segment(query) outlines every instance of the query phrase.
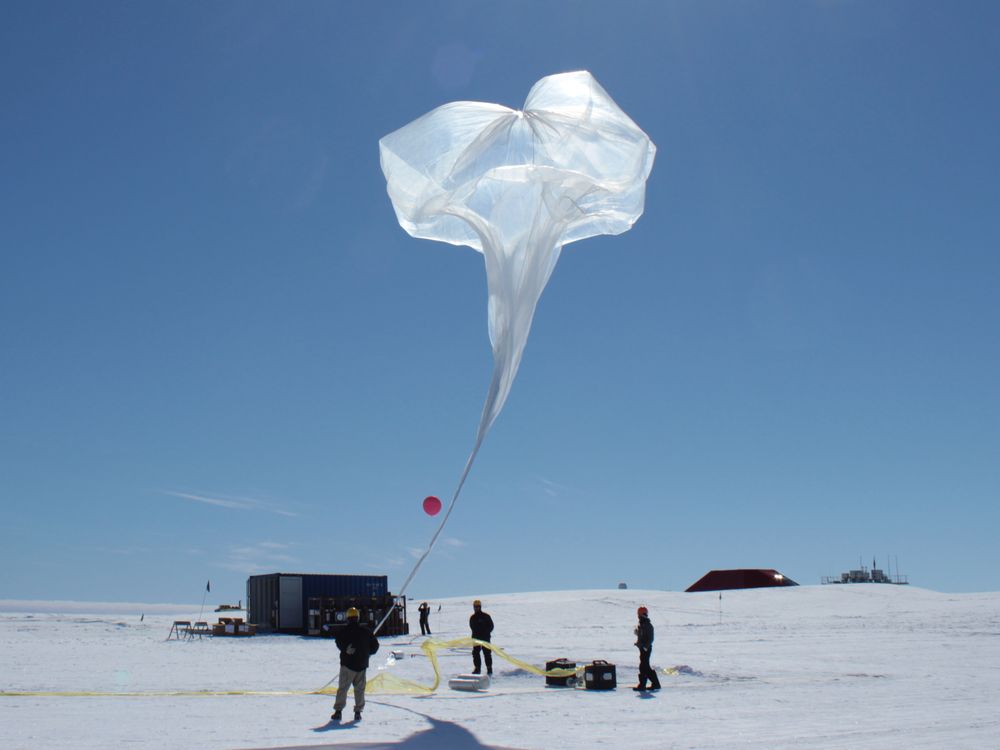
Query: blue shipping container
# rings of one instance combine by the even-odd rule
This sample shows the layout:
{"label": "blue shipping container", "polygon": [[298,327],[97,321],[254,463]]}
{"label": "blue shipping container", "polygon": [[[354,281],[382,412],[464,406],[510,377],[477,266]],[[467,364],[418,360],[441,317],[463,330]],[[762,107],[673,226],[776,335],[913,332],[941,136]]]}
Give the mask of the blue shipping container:
{"label": "blue shipping container", "polygon": [[389,595],[387,576],[362,575],[274,573],[249,577],[247,584],[247,612],[249,622],[257,625],[260,632],[304,632],[308,621],[307,603],[312,598],[357,599],[359,604],[376,599],[381,600]]}

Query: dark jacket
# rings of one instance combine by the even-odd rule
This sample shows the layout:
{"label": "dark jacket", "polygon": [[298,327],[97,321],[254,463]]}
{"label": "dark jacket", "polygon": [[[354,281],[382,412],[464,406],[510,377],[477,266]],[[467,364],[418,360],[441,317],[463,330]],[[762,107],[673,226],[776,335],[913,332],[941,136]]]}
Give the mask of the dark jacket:
{"label": "dark jacket", "polygon": [[368,628],[355,621],[349,621],[347,625],[337,633],[335,639],[340,652],[340,664],[354,671],[361,671],[367,669],[370,656],[378,651],[379,643],[377,639]]}
{"label": "dark jacket", "polygon": [[651,650],[654,639],[654,628],[648,617],[640,617],[636,632],[637,639],[636,644],[641,650]]}
{"label": "dark jacket", "polygon": [[421,604],[419,608],[418,608],[420,619],[421,620],[426,622],[429,617],[430,607],[426,604]]}
{"label": "dark jacket", "polygon": [[483,641],[489,642],[491,634],[494,628],[494,624],[490,615],[482,611],[474,612],[469,621],[472,638]]}

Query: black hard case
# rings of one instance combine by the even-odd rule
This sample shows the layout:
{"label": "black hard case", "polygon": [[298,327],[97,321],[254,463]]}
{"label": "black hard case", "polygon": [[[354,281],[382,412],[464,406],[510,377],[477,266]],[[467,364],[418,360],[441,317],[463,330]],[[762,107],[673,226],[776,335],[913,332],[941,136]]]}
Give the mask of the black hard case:
{"label": "black hard case", "polygon": [[605,661],[601,660],[594,660],[592,663],[584,667],[584,680],[585,688],[591,690],[608,690],[615,689],[617,684],[616,675],[616,666]]}
{"label": "black hard case", "polygon": [[[569,686],[575,683],[575,674],[564,676],[545,676],[546,685],[565,686]],[[545,669],[547,671],[555,669],[576,669],[576,663],[564,658],[546,662]]]}

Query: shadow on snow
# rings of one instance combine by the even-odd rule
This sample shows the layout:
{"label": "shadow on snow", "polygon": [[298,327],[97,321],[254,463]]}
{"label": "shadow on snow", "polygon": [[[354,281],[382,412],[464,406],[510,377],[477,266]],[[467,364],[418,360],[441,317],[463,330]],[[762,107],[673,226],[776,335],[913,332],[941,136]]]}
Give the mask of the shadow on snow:
{"label": "shadow on snow", "polygon": [[[497,750],[514,750],[506,747],[484,744],[471,732],[458,724],[433,718],[423,714],[419,714],[431,724],[430,728],[417,732],[402,740],[385,742],[355,742],[321,745],[272,747],[265,750]],[[339,724],[333,723],[313,729],[314,733],[354,728],[357,724],[349,721]]]}

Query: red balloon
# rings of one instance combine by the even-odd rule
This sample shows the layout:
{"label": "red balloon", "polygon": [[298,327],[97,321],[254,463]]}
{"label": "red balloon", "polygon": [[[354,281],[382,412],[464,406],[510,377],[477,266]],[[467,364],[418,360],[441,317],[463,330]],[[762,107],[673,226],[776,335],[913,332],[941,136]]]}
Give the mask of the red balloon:
{"label": "red balloon", "polygon": [[440,511],[442,507],[442,504],[440,499],[434,496],[428,496],[423,501],[423,509],[425,513],[431,516],[437,515]]}

